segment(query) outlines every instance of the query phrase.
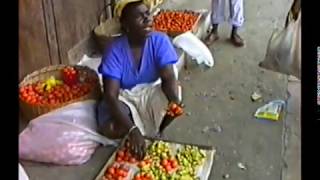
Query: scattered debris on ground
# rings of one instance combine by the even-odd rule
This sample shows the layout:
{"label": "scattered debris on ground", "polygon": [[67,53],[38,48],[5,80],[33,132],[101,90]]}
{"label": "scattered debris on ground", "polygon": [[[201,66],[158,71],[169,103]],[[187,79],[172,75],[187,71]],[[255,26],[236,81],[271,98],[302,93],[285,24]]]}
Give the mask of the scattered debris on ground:
{"label": "scattered debris on ground", "polygon": [[220,125],[216,124],[215,123],[213,127],[211,127],[207,126],[203,128],[202,132],[204,133],[213,132],[217,133],[221,133],[223,129],[222,128]]}
{"label": "scattered debris on ground", "polygon": [[240,162],[237,164],[240,169],[242,170],[246,170],[247,169],[245,165],[242,163]]}
{"label": "scattered debris on ground", "polygon": [[256,118],[260,118],[263,119],[276,121],[280,120],[282,112],[283,112],[285,105],[285,101],[281,100],[274,100],[257,109],[257,110],[254,115]]}
{"label": "scattered debris on ground", "polygon": [[254,92],[251,96],[251,100],[254,102],[262,99],[262,95],[260,93]]}
{"label": "scattered debris on ground", "polygon": [[223,179],[229,179],[230,177],[230,175],[229,174],[225,174],[221,177],[223,177]]}

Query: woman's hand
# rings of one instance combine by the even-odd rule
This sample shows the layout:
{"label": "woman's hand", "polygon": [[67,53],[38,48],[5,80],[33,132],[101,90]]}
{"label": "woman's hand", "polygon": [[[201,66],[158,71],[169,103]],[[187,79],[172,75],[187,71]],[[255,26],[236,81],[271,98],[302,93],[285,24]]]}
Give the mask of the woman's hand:
{"label": "woman's hand", "polygon": [[138,160],[142,160],[145,156],[146,151],[146,147],[145,140],[143,136],[138,128],[134,128],[129,134],[128,139],[129,143],[129,147],[131,151],[132,154],[136,156]]}

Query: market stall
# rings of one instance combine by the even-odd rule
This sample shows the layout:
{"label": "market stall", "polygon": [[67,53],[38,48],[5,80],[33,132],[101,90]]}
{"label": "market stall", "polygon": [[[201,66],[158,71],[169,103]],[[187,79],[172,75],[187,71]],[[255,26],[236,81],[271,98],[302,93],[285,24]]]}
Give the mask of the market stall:
{"label": "market stall", "polygon": [[[19,138],[21,139],[19,146],[24,146],[20,150],[19,155],[25,160],[56,164],[61,165],[79,165],[87,162],[95,151],[99,144],[112,144],[107,140],[96,133],[97,129],[96,125],[92,123],[95,117],[94,110],[95,102],[99,100],[101,93],[101,82],[97,73],[97,68],[101,61],[101,55],[93,64],[91,58],[86,58],[90,61],[80,61],[78,65],[61,65],[49,66],[36,71],[28,75],[21,81],[19,94],[20,100],[21,110],[25,118],[30,122],[28,127],[21,133]],[[150,148],[155,150],[149,150],[147,158],[153,159],[152,170],[145,169],[137,162],[132,164],[116,160],[120,150],[125,148],[125,139],[122,143],[105,164],[96,180],[103,180],[107,169],[111,167],[117,168],[124,167],[127,172],[132,174],[126,179],[143,179],[144,176],[149,174],[154,179],[199,179],[204,180],[208,179],[211,169],[215,152],[214,147],[187,144],[171,141],[167,141],[146,137],[146,142]],[[155,9],[154,29],[168,34],[172,40],[176,37],[186,32],[191,32],[198,37],[202,36],[201,32],[203,21],[203,12],[197,12],[185,10],[159,10]],[[109,19],[102,23],[95,30],[96,39],[102,48],[114,38],[119,35],[119,27],[111,25],[114,21]],[[176,49],[179,59],[175,67],[179,72],[185,64],[186,53],[180,48],[176,47]],[[170,161],[171,165],[165,168],[163,161]],[[160,152],[158,146],[163,146],[165,152]],[[54,148],[50,147],[52,143],[60,144]],[[164,170],[156,172],[154,169],[161,168]],[[43,140],[43,133],[49,136]],[[85,107],[90,110],[82,111]],[[109,29],[104,29],[108,26],[112,27]],[[101,34],[97,37],[97,32]],[[72,152],[69,150],[72,146]],[[33,145],[36,141],[37,145]],[[75,119],[73,115],[77,116]],[[56,130],[49,129],[56,128]],[[116,161],[115,165],[112,164]]]}

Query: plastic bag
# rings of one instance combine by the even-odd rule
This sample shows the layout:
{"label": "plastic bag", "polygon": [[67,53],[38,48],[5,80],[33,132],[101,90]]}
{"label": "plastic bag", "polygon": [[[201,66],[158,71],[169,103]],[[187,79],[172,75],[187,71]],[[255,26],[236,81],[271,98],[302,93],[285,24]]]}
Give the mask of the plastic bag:
{"label": "plastic bag", "polygon": [[19,180],[29,180],[29,178],[26,173],[24,169],[21,165],[20,163],[18,164],[19,170]]}
{"label": "plastic bag", "polygon": [[295,76],[300,79],[301,75],[301,20],[300,22],[301,16],[301,12],[300,12],[297,20],[293,20],[292,14],[289,14],[288,18],[288,26],[284,29],[280,31],[274,31],[269,41],[269,42],[265,59],[259,65],[260,67],[277,72]]}
{"label": "plastic bag", "polygon": [[98,68],[101,63],[102,57],[97,57],[95,58],[89,57],[85,54],[77,65],[86,66],[92,69],[98,74],[101,86],[102,85],[103,85],[102,75],[98,72]]}
{"label": "plastic bag", "polygon": [[209,67],[213,67],[214,65],[214,61],[213,57],[211,53],[205,44],[189,31],[187,32],[182,34],[178,36],[173,39],[173,44],[178,47],[183,49],[186,53],[197,61],[197,64],[204,64],[208,66]]}
{"label": "plastic bag", "polygon": [[261,107],[256,111],[254,116],[257,118],[265,119],[269,120],[278,121],[280,118],[285,106],[285,101],[281,100],[274,100],[276,101],[272,101],[265,105]]}
{"label": "plastic bag", "polygon": [[61,165],[79,165],[87,162],[100,144],[115,144],[115,142],[111,141],[104,137],[96,133],[97,127],[95,116],[96,101],[92,100],[85,101],[74,103],[39,117],[31,121],[27,127],[19,136],[19,157],[21,159],[39,162],[50,163]]}

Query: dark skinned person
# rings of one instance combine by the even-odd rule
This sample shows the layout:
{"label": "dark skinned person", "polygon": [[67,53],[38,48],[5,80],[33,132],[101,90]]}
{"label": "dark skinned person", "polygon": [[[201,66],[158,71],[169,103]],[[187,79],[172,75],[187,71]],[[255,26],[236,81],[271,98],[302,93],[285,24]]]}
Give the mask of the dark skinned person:
{"label": "dark skinned person", "polygon": [[[148,7],[144,1],[138,0],[119,0],[115,7],[115,15],[119,18],[122,30],[122,35],[114,40],[105,50],[99,70],[103,77],[104,97],[98,107],[98,122],[99,128],[102,134],[111,139],[120,139],[128,136],[131,151],[139,160],[144,157],[146,148],[144,136],[141,131],[134,122],[130,109],[126,104],[119,100],[119,94],[121,90],[129,90],[140,84],[151,83],[161,78],[161,89],[167,100],[168,104],[181,107],[181,103],[178,96],[178,82],[175,76],[173,66],[178,60],[176,52],[168,36],[164,33],[152,31],[152,22],[153,20]],[[176,117],[166,114],[163,118],[159,129],[156,130],[159,135],[172,121]]]}

